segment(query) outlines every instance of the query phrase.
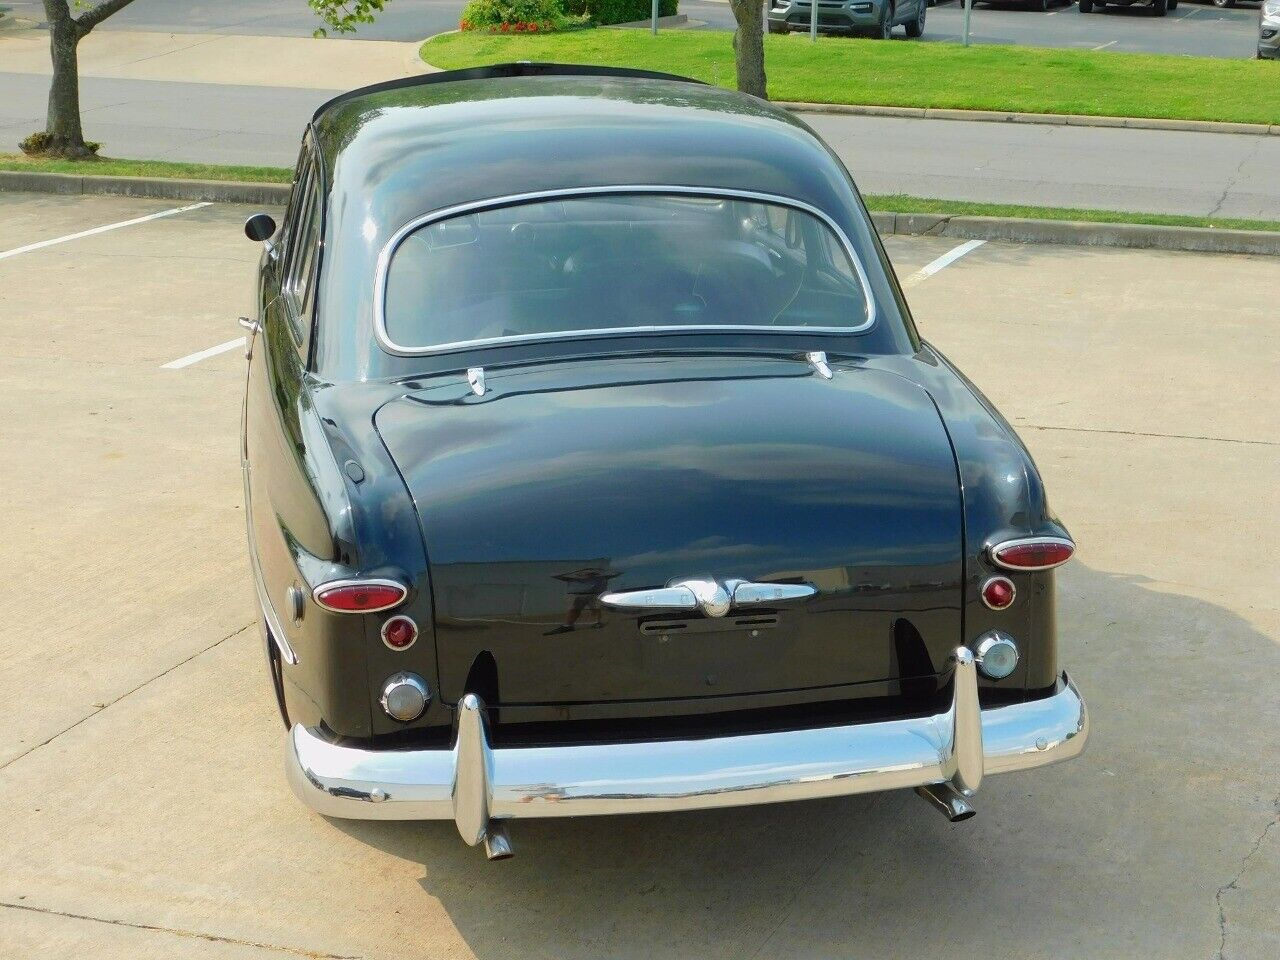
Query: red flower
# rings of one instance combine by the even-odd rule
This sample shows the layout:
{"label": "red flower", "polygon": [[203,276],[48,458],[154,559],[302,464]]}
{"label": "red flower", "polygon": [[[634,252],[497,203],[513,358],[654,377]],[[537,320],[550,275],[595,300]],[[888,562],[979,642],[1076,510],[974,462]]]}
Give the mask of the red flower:
{"label": "red flower", "polygon": [[510,28],[510,24],[503,22],[500,28],[502,32],[508,32]]}
{"label": "red flower", "polygon": [[538,28],[538,25],[535,21],[529,24],[528,29],[532,32],[537,32]]}

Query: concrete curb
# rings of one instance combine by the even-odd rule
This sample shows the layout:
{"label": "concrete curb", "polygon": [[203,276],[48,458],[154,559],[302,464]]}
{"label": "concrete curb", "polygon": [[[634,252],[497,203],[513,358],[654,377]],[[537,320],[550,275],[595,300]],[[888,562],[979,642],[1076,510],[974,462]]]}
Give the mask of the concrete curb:
{"label": "concrete curb", "polygon": [[1267,124],[1146,118],[1024,113],[997,111],[831,104],[773,101],[777,105],[798,113],[811,113],[844,115],[1016,123],[1067,126],[1102,127],[1209,133],[1259,135],[1280,135],[1280,124]]}
{"label": "concrete curb", "polygon": [[[1275,232],[1116,223],[1093,223],[1068,221],[910,213],[872,212],[872,219],[881,235],[922,235],[1028,243],[1138,248],[1280,256],[1280,231]],[[0,170],[0,191],[55,193],[64,195],[91,194],[274,206],[284,205],[288,198],[290,184],[74,175]]]}
{"label": "concrete curb", "polygon": [[872,219],[881,235],[928,235],[955,238],[1081,246],[1092,246],[1280,256],[1280,231],[1275,232],[1119,223],[1097,223],[1072,221],[908,213],[872,212]]}
{"label": "concrete curb", "polygon": [[145,178],[8,171],[0,170],[0,191],[20,191],[65,194],[93,194],[135,197],[268,205],[280,205],[286,203],[291,188],[290,184],[162,178]]}

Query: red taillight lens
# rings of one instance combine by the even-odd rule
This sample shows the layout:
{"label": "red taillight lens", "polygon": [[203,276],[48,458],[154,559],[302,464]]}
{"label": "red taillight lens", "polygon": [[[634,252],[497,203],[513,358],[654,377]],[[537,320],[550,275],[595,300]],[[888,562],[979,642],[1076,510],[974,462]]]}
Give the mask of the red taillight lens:
{"label": "red taillight lens", "polygon": [[408,591],[402,585],[387,581],[346,581],[316,587],[313,596],[319,605],[330,611],[344,613],[372,613],[395,607],[405,599]]}
{"label": "red taillight lens", "polygon": [[407,648],[415,642],[418,636],[418,630],[415,622],[407,616],[396,616],[388,620],[382,627],[381,634],[384,643],[390,648],[396,650],[402,650]]}
{"label": "red taillight lens", "polygon": [[991,557],[996,564],[1007,569],[1018,570],[1042,570],[1058,566],[1071,558],[1075,550],[1074,544],[1066,539],[1045,537],[1005,541],[991,548]]}
{"label": "red taillight lens", "polygon": [[1002,610],[1013,604],[1016,594],[1014,584],[1008,579],[1004,577],[992,577],[982,587],[982,597],[985,605],[994,610]]}

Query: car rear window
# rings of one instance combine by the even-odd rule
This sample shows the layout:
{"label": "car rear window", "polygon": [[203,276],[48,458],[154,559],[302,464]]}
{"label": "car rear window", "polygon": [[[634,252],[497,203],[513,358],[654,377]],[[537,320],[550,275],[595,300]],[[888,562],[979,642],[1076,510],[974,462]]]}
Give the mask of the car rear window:
{"label": "car rear window", "polygon": [[779,201],[650,193],[548,199],[471,212],[429,222],[406,234],[395,248],[386,271],[381,318],[383,336],[395,350],[418,352],[445,350],[500,340],[596,335],[628,330],[737,329],[858,331],[871,325],[873,309],[863,272],[847,245],[823,217]]}

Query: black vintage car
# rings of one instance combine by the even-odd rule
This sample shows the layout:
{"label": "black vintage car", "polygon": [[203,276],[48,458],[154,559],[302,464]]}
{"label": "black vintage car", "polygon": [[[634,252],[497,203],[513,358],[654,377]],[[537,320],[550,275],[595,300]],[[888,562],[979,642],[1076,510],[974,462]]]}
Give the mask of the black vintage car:
{"label": "black vintage car", "polygon": [[506,820],[731,806],[913,787],[953,820],[966,818],[983,777],[1075,757],[1088,737],[1085,705],[1058,663],[1053,568],[1070,558],[1074,543],[1049,508],[1033,460],[1007,423],[945,357],[919,338],[889,263],[848,172],[805,124],[764,101],[665,74],[515,63],[393,82],[347,93],[320,108],[306,131],[284,225],[257,214],[245,231],[265,244],[250,346],[243,455],[251,557],[272,681],[287,730],[287,776],[304,803],[330,817],[454,820],[465,842],[509,856]]}

